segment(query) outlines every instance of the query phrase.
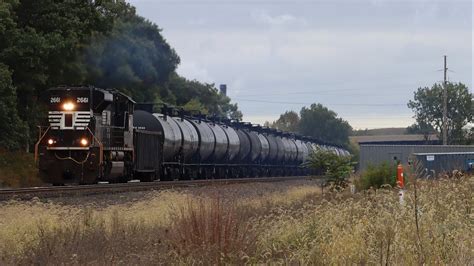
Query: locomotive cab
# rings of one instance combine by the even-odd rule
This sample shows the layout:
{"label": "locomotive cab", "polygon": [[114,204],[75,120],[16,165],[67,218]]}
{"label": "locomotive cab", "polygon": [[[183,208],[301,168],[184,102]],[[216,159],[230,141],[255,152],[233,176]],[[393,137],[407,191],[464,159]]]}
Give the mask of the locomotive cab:
{"label": "locomotive cab", "polygon": [[94,183],[98,181],[113,181],[129,175],[133,159],[133,110],[134,102],[127,96],[115,90],[107,90],[91,87],[59,87],[48,90],[48,125],[41,127],[39,140],[35,147],[35,155],[41,175],[45,182],[56,184],[75,183]]}

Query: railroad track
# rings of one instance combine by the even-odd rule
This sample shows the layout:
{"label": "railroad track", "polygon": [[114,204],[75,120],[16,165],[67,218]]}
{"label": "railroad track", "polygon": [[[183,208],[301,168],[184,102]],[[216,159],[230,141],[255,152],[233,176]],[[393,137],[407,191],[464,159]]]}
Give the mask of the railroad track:
{"label": "railroad track", "polygon": [[12,189],[0,189],[0,201],[10,200],[11,199],[26,200],[31,199],[36,197],[41,198],[68,197],[77,196],[81,196],[99,194],[107,194],[149,190],[156,190],[183,187],[191,187],[215,185],[235,184],[240,183],[265,182],[277,182],[293,180],[299,180],[309,178],[308,176],[294,176],[290,177],[270,177],[248,178],[222,179],[197,180],[181,181],[140,182],[108,184],[81,185],[67,186],[37,187]]}

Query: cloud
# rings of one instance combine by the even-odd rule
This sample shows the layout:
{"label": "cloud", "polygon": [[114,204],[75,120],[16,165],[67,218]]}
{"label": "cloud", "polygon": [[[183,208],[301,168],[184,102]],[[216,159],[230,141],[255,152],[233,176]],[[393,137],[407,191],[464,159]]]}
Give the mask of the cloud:
{"label": "cloud", "polygon": [[[253,122],[273,121],[286,110],[299,110],[304,105],[295,103],[320,102],[337,112],[357,128],[400,125],[407,126],[412,122],[411,113],[405,103],[413,97],[413,90],[421,86],[426,86],[442,79],[442,73],[436,71],[442,67],[442,55],[448,54],[448,65],[454,72],[449,73],[451,79],[465,83],[472,89],[474,51],[472,29],[472,12],[474,6],[465,0],[421,0],[411,1],[389,0],[374,0],[354,1],[350,0],[314,1],[228,0],[195,2],[184,0],[165,1],[163,5],[151,0],[131,0],[137,4],[138,12],[163,27],[163,34],[180,56],[182,62],[177,71],[188,78],[219,84],[227,83],[229,95],[244,113],[244,119]],[[368,103],[395,103],[401,106],[354,106],[347,103],[363,104]],[[372,117],[374,111],[378,116]],[[318,93],[333,90],[329,93]]]}
{"label": "cloud", "polygon": [[258,10],[260,11],[253,11],[251,14],[252,18],[258,23],[259,23],[270,26],[278,26],[299,25],[306,25],[307,21],[306,20],[302,18],[298,18],[292,15],[288,14],[284,14],[272,16],[267,12],[263,10]]}

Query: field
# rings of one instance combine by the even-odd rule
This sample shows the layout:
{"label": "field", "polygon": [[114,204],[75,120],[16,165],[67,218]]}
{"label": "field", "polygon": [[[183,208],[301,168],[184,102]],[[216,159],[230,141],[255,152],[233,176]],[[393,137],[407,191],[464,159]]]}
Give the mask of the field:
{"label": "field", "polygon": [[230,264],[258,263],[347,264],[441,264],[472,265],[474,261],[472,194],[474,178],[468,178],[434,181],[422,181],[417,184],[416,201],[413,184],[406,192],[403,203],[399,202],[397,192],[392,189],[383,189],[352,194],[347,191],[336,193],[321,190],[313,180],[221,186],[123,194],[82,198],[0,203],[0,264],[164,264],[175,263]]}

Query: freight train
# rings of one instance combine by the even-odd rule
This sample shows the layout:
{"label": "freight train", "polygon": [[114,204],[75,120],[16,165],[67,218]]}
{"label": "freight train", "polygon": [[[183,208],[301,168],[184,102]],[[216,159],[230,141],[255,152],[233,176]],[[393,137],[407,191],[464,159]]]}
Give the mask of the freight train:
{"label": "freight train", "polygon": [[130,97],[116,90],[91,87],[59,87],[48,90],[48,124],[40,127],[39,139],[35,147],[35,158],[40,172],[45,182],[56,184],[91,184],[99,182],[126,182],[132,180],[148,181],[273,176],[309,175],[313,170],[301,165],[316,148],[329,150],[341,156],[349,155],[348,151],[340,147],[310,138],[273,129],[226,119],[213,119],[200,115],[192,116],[182,111],[163,106],[160,113],[153,113],[153,106],[135,103]]}

